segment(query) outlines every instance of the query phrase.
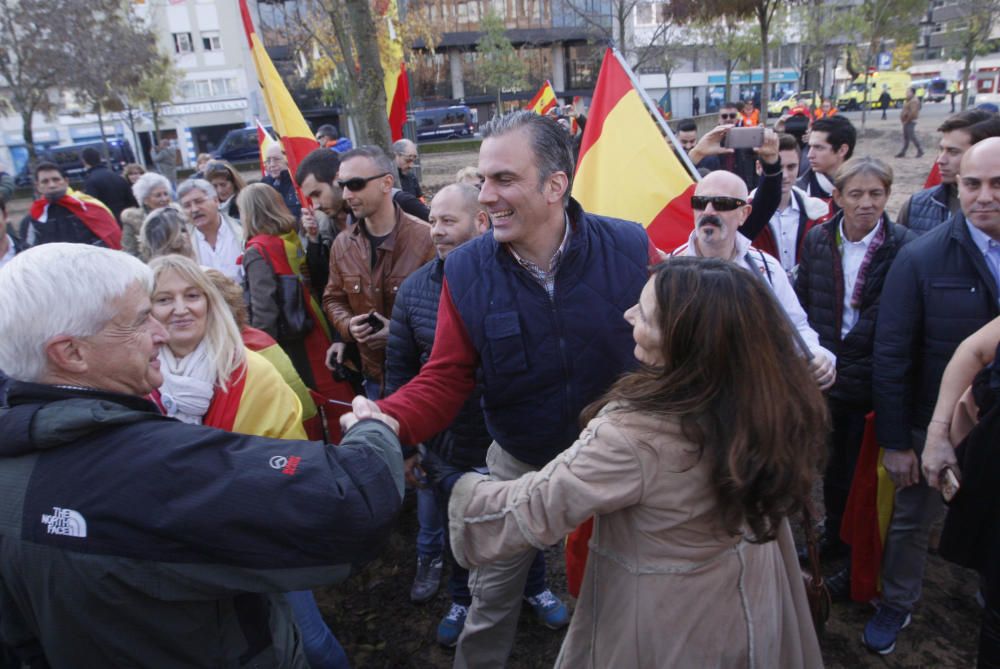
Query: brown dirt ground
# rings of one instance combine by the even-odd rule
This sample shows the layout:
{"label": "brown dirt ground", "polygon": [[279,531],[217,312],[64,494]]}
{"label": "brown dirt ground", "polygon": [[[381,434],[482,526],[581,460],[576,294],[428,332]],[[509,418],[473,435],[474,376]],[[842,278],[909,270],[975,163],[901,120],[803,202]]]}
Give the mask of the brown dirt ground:
{"label": "brown dirt ground", "polygon": [[[435,646],[435,627],[450,603],[443,589],[432,602],[420,606],[409,603],[408,592],[414,572],[416,520],[412,504],[402,515],[382,557],[346,583],[317,592],[321,609],[357,668],[448,667],[454,653]],[[822,644],[827,667],[959,668],[973,666],[980,613],[974,597],[979,582],[976,574],[949,564],[933,553],[929,557],[922,601],[917,607],[911,627],[901,633],[896,652],[884,658],[867,652],[860,643],[861,630],[874,609],[864,604],[835,604]],[[540,628],[525,609],[508,667],[520,669],[551,667],[564,634]],[[897,183],[887,208],[893,216],[908,195],[920,189],[932,164],[936,139],[934,128],[941,121],[932,117],[917,126],[927,154],[921,159],[891,160]],[[426,155],[422,160],[424,189],[431,193],[450,182],[458,168],[476,164],[475,152]],[[869,119],[867,134],[859,140],[856,155],[893,156],[898,150],[901,135],[898,121],[891,118],[885,122]],[[548,574],[553,591],[565,594],[565,580],[561,546],[548,550]],[[831,572],[840,565],[831,564],[825,570]],[[669,621],[664,620],[664,629],[670,631]]]}

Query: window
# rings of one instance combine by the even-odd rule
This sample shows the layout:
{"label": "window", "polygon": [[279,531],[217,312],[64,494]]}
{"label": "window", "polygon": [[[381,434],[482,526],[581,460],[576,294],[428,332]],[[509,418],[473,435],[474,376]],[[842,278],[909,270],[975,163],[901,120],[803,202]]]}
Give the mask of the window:
{"label": "window", "polygon": [[205,51],[221,51],[221,39],[219,33],[215,30],[210,32],[201,32],[203,47]]}
{"label": "window", "polygon": [[231,96],[237,93],[237,83],[235,78],[221,78],[217,79],[186,80],[180,83],[180,91],[183,98],[190,99]]}
{"label": "window", "polygon": [[668,4],[660,2],[655,3],[651,2],[641,2],[636,5],[636,26],[650,26],[662,24],[667,22],[668,14]]}
{"label": "window", "polygon": [[194,51],[193,43],[191,33],[187,32],[181,33],[173,33],[173,40],[176,54],[186,54],[193,53]]}

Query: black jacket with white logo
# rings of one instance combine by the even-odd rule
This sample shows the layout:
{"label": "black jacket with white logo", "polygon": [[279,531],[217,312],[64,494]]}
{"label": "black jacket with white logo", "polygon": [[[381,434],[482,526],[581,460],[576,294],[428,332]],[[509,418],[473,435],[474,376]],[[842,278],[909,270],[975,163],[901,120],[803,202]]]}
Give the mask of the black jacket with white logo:
{"label": "black jacket with white logo", "polygon": [[165,419],[147,400],[125,395],[12,382],[0,418],[0,601],[2,640],[28,658],[42,654],[51,667],[307,667],[300,640],[282,593],[340,581],[377,554],[402,500],[402,462],[398,440],[382,422],[362,421],[348,432],[341,446],[246,436]]}

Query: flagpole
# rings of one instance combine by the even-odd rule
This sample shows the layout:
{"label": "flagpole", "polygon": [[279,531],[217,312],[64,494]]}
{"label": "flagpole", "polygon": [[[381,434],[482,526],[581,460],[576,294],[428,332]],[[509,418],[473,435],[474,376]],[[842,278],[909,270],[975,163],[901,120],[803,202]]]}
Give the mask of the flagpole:
{"label": "flagpole", "polygon": [[652,116],[673,146],[675,151],[696,182],[701,181],[701,175],[692,162],[658,109],[649,97],[631,68],[616,47],[612,43],[611,48],[613,54],[629,78],[634,88]]}

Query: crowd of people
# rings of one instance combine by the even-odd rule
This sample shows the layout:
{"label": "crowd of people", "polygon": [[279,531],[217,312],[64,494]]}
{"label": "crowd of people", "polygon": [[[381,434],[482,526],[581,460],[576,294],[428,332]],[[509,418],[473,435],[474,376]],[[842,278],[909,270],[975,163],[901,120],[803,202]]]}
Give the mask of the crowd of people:
{"label": "crowd of people", "polygon": [[[826,561],[850,554],[841,532],[867,423],[873,412],[883,468],[896,489],[881,562],[881,598],[860,636],[871,652],[890,654],[920,599],[930,524],[941,514],[941,487],[952,501],[940,552],[982,573],[980,667],[1000,667],[1000,555],[998,426],[1000,295],[1000,121],[988,110],[957,112],[939,127],[938,184],[912,194],[894,218],[887,210],[894,170],[883,157],[855,155],[857,131],[827,104],[804,120],[791,113],[750,148],[728,148],[731,130],[760,124],[752,104],[726,103],[710,132],[681,121],[677,146],[699,171],[685,245],[656,249],[640,224],[587,213],[570,195],[577,142],[565,122],[523,110],[484,123],[478,162],[428,198],[418,181],[415,143],[354,147],[330,125],[316,130],[320,145],[291,171],[278,143],[266,150],[263,179],[249,184],[233,166],[205,155],[189,179],[131,168],[117,176],[90,154],[84,191],[73,190],[57,164],[41,163],[34,170],[38,198],[20,225],[8,225],[0,268],[0,473],[8,503],[0,507],[0,634],[6,666],[217,666],[348,667],[349,659],[319,611],[310,589],[344,580],[379,553],[409,490],[417,513],[412,602],[433,602],[446,573],[448,600],[435,641],[455,650],[455,667],[503,667],[512,648],[523,603],[546,628],[568,628],[557,667],[821,666],[823,662],[792,529],[818,485],[825,505],[818,551]],[[569,535],[584,536],[582,576],[573,615],[547,582],[543,549]],[[849,599],[853,575],[850,567],[826,574],[831,597]]]}

